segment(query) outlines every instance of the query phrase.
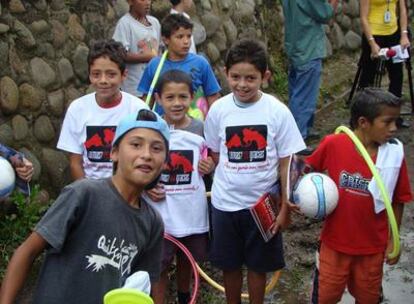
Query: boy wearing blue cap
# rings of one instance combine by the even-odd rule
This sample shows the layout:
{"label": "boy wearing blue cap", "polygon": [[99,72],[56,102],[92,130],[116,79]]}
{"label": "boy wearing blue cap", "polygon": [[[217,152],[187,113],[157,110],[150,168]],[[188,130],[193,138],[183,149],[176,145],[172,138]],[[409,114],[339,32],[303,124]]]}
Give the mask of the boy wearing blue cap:
{"label": "boy wearing blue cap", "polygon": [[25,242],[17,249],[10,262],[4,278],[0,295],[0,302],[4,304],[13,303],[26,278],[34,260],[46,249],[46,254],[36,290],[33,297],[33,303],[102,303],[103,296],[110,290],[121,287],[128,276],[139,270],[147,271],[152,282],[159,280],[163,234],[162,218],[140,197],[142,192],[156,184],[167,156],[169,136],[169,130],[166,122],[153,112],[144,109],[135,114],[127,116],[119,123],[114,137],[111,158],[114,164],[114,172],[112,178],[97,180],[83,179],[75,182],[65,188]]}

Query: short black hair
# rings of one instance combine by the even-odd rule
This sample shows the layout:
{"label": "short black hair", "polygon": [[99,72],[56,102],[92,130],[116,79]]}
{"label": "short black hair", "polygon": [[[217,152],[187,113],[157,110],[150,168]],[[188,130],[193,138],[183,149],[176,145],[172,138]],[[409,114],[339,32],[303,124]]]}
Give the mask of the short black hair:
{"label": "short black hair", "polygon": [[260,71],[263,76],[268,68],[268,56],[264,44],[256,40],[252,39],[241,39],[233,44],[226,55],[225,64],[227,71],[234,65],[240,63],[249,63],[256,67]]}
{"label": "short black hair", "polygon": [[112,61],[117,64],[121,72],[124,73],[126,66],[125,60],[126,54],[126,50],[121,43],[112,39],[108,40],[100,40],[93,44],[90,49],[87,59],[88,65],[89,70],[91,66],[95,60],[101,57],[108,57]]}
{"label": "short black hair", "polygon": [[181,1],[182,0],[170,0],[171,4],[174,6],[178,5]]}
{"label": "short black hair", "polygon": [[160,77],[159,81],[158,82],[156,91],[161,95],[163,90],[164,86],[170,83],[182,83],[187,85],[190,93],[192,94],[194,93],[192,85],[192,80],[191,76],[183,71],[175,69],[173,69],[163,73]]}
{"label": "short black hair", "polygon": [[184,15],[180,14],[170,14],[165,17],[162,21],[161,26],[161,33],[162,37],[169,38],[170,38],[172,34],[180,28],[189,29],[193,30],[193,23],[187,18]]}
{"label": "short black hair", "polygon": [[396,108],[401,107],[402,99],[389,92],[379,88],[368,87],[361,90],[357,93],[353,99],[350,111],[350,125],[352,129],[356,129],[358,126],[358,119],[361,117],[365,117],[369,122],[373,122],[376,117],[380,116],[382,112],[384,107],[394,107]]}

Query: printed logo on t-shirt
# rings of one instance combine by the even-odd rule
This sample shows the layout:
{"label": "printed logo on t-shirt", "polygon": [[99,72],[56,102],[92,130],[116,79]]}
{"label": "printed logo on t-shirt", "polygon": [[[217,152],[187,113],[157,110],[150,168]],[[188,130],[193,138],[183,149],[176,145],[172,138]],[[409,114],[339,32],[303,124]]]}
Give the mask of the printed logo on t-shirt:
{"label": "printed logo on t-shirt", "polygon": [[120,271],[123,277],[131,273],[131,265],[134,258],[138,254],[138,249],[136,245],[129,243],[127,246],[125,240],[118,240],[116,237],[112,239],[103,235],[98,239],[97,246],[98,250],[103,253],[101,255],[95,254],[87,255],[86,257],[88,264],[85,269],[92,269],[93,272],[98,272],[102,270],[107,266],[113,267]]}
{"label": "printed logo on t-shirt", "polygon": [[345,171],[342,171],[340,174],[339,183],[339,187],[344,189],[354,191],[352,192],[362,194],[364,195],[369,194],[368,185],[370,181],[369,179],[364,178],[358,173],[352,174]]}
{"label": "printed logo on t-shirt", "polygon": [[185,185],[191,183],[192,173],[194,169],[193,164],[194,157],[193,150],[171,150],[169,153],[168,160],[162,173],[160,179],[160,181],[166,185]]}
{"label": "printed logo on t-shirt", "polygon": [[247,126],[235,126],[227,127],[225,131],[226,133],[226,142],[225,144],[228,150],[228,156],[229,162],[239,163],[250,162],[261,162],[266,160],[267,134],[267,125],[249,125]]}
{"label": "printed logo on t-shirt", "polygon": [[110,162],[110,154],[112,141],[115,134],[116,126],[86,126],[86,140],[84,144],[87,152],[87,158],[92,162]]}

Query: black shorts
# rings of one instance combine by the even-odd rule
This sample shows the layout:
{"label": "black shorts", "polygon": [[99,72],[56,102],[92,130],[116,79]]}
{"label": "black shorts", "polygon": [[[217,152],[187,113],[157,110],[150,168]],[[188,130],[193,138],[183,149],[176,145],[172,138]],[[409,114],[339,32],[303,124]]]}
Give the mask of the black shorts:
{"label": "black shorts", "polygon": [[248,209],[232,212],[225,212],[212,207],[212,235],[210,257],[212,264],[225,271],[230,271],[240,269],[242,265],[246,265],[248,269],[257,272],[270,272],[278,270],[285,266],[283,255],[283,246],[281,233],[277,233],[269,242],[265,242],[249,210]]}
{"label": "black shorts", "polygon": [[[207,260],[208,250],[208,245],[209,239],[207,231],[206,233],[190,235],[185,237],[175,238],[184,245],[191,253],[194,258],[198,263],[203,262]],[[183,252],[174,244],[168,240],[164,238],[163,248],[162,267],[162,271],[166,270],[171,264],[173,260],[176,255],[180,255],[185,256],[184,252]]]}

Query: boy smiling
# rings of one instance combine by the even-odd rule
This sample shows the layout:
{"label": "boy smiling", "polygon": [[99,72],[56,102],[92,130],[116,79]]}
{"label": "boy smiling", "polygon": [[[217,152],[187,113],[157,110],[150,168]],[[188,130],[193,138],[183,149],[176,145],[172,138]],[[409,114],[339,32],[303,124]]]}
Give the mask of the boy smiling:
{"label": "boy smiling", "polygon": [[120,91],[120,86],[127,74],[126,66],[124,60],[126,53],[121,44],[112,40],[107,41],[101,41],[93,45],[88,56],[89,72],[89,79],[96,92],[84,96],[73,101],[68,108],[63,123],[57,147],[69,153],[71,175],[73,179],[88,178],[95,179],[112,176],[112,164],[110,160],[110,152],[112,140],[115,133],[115,127],[123,116],[133,113],[143,108],[148,108],[143,101],[127,93]]}

